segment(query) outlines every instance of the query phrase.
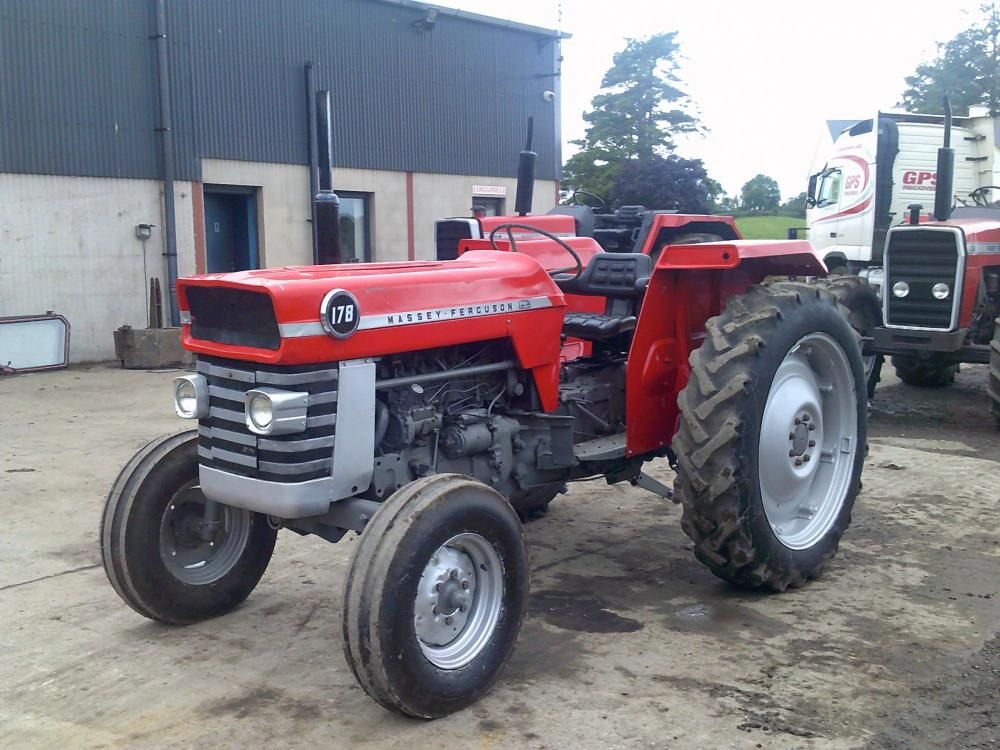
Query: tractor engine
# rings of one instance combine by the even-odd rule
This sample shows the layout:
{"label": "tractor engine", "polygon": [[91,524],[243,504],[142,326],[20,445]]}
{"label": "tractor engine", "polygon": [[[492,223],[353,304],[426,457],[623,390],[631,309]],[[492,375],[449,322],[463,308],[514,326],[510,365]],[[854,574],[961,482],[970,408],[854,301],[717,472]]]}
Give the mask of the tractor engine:
{"label": "tractor engine", "polygon": [[400,487],[421,476],[449,472],[470,475],[497,489],[514,503],[539,488],[560,489],[572,462],[572,445],[577,442],[622,431],[624,422],[624,360],[600,364],[572,362],[564,366],[557,412],[548,414],[540,411],[533,384],[525,372],[513,366],[495,370],[496,363],[510,362],[514,356],[507,341],[497,341],[387,356],[378,361],[375,441],[376,451],[375,466],[368,498],[383,501]]}

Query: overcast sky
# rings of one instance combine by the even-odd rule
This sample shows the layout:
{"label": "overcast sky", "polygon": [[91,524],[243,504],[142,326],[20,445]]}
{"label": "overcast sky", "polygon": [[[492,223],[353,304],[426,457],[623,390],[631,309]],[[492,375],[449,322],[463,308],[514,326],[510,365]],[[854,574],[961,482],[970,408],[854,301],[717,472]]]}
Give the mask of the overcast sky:
{"label": "overcast sky", "polygon": [[843,0],[823,4],[801,0],[732,0],[651,2],[647,0],[562,0],[562,24],[558,24],[558,0],[441,0],[440,4],[572,33],[573,38],[563,42],[562,127],[565,142],[584,135],[583,113],[599,87],[602,76],[626,38],[641,38],[663,31],[677,31],[684,60],[681,74],[708,130],[705,136],[682,142],[677,152],[683,157],[704,159],[709,173],[732,195],[750,178],[761,171],[777,179],[784,199],[804,190],[809,168],[827,119],[865,118],[896,105],[904,87],[904,77],[912,73],[918,63],[935,55],[935,42],[948,40],[973,21],[965,10],[974,11],[979,2],[908,0]]}

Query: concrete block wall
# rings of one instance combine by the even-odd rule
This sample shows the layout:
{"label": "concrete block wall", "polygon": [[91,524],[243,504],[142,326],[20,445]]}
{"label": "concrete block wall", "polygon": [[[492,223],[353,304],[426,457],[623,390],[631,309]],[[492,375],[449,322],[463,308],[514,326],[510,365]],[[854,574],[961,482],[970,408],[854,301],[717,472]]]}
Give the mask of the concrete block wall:
{"label": "concrete block wall", "polygon": [[[114,357],[113,330],[124,324],[142,328],[147,324],[146,292],[149,277],[159,277],[164,295],[164,313],[168,317],[166,272],[163,245],[162,185],[159,181],[14,174],[0,174],[0,317],[41,314],[51,310],[65,315],[71,324],[71,362],[108,360]],[[179,267],[181,273],[194,273],[194,240],[191,183],[175,182]],[[144,243],[135,237],[136,224],[154,224],[151,239]]]}

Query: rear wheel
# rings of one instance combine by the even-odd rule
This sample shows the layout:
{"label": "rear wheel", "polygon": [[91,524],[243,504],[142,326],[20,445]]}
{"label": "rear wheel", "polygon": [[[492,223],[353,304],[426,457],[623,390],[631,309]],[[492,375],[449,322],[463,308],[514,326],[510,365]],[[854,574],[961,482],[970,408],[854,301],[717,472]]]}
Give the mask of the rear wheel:
{"label": "rear wheel", "polygon": [[343,622],[345,656],[362,688],[381,705],[400,714],[421,718],[437,718],[469,706],[491,689],[511,655],[526,610],[529,579],[526,547],[520,522],[508,502],[492,488],[461,475],[441,474],[418,479],[392,495],[375,514],[363,533],[348,576],[344,599]]}
{"label": "rear wheel", "polygon": [[746,294],[728,300],[724,314],[708,321],[705,343],[690,356],[691,376],[678,401],[682,416],[672,449],[679,459],[674,493],[683,506],[682,528],[695,543],[695,555],[720,577],[738,585],[783,590],[818,575],[837,550],[858,493],[867,434],[866,388],[858,338],[832,293],[809,283],[773,282],[752,287]]}
{"label": "rear wheel", "polygon": [[145,617],[170,624],[189,624],[227,613],[246,599],[265,572],[275,545],[276,533],[264,516],[243,509],[207,502],[198,485],[197,431],[191,431],[156,439],[139,451],[120,473],[107,498],[100,531],[102,561],[111,585],[127,604]]}
{"label": "rear wheel", "polygon": [[958,364],[945,361],[938,356],[933,354],[925,358],[915,356],[893,355],[891,359],[897,375],[903,382],[913,386],[926,387],[945,387],[951,385],[954,381],[959,368]]}
{"label": "rear wheel", "polygon": [[991,412],[999,430],[1000,428],[1000,324],[995,323],[993,339],[991,345],[988,379],[988,391],[991,401]]}
{"label": "rear wheel", "polygon": [[533,488],[516,497],[511,498],[511,504],[523,524],[547,515],[551,503],[558,495],[566,492],[566,483],[557,483]]}
{"label": "rear wheel", "polygon": [[[848,310],[852,327],[861,335],[870,337],[882,321],[881,309],[877,295],[865,279],[850,275],[832,276],[816,279],[816,283],[833,293],[839,303]],[[866,381],[868,398],[871,399],[880,380],[884,358],[882,354],[876,353],[862,357]]]}

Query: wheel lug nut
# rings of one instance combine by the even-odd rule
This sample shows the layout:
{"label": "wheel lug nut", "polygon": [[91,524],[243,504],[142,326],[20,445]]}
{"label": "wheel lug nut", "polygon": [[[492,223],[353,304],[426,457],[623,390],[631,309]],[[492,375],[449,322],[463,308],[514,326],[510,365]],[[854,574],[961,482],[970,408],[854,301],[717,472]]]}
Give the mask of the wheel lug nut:
{"label": "wheel lug nut", "polygon": [[797,426],[801,424],[802,422],[802,421],[799,417],[795,418],[794,423]]}
{"label": "wheel lug nut", "polygon": [[458,576],[458,570],[456,569],[452,569],[449,574],[451,579],[456,579]]}
{"label": "wheel lug nut", "polygon": [[795,466],[800,466],[804,463],[802,458],[796,458],[794,464],[795,462]]}
{"label": "wheel lug nut", "polygon": [[811,447],[815,447],[816,443],[816,441],[814,440],[809,440],[808,443],[808,447],[813,448]]}
{"label": "wheel lug nut", "polygon": [[802,461],[806,463],[810,461],[810,457],[809,454],[805,454],[802,458]]}
{"label": "wheel lug nut", "polygon": [[463,590],[468,590],[469,588],[469,582],[467,581],[462,581],[462,586]]}
{"label": "wheel lug nut", "polygon": [[794,450],[790,450],[788,455],[789,455],[790,458],[794,458],[796,454],[795,454]]}
{"label": "wheel lug nut", "polygon": [[809,422],[810,420],[810,418],[808,414],[804,414],[806,415],[803,415],[802,420],[804,422]]}
{"label": "wheel lug nut", "polygon": [[445,623],[450,626],[453,622],[453,617],[449,616],[445,618]]}
{"label": "wheel lug nut", "polygon": [[789,441],[790,440],[794,440],[795,434],[794,432],[790,432],[788,436]]}
{"label": "wheel lug nut", "polygon": [[811,432],[812,431],[816,430],[816,426],[814,423],[810,423],[808,426],[808,428]]}
{"label": "wheel lug nut", "polygon": [[441,589],[442,585],[441,583],[438,583],[434,585],[434,590],[439,592]]}

